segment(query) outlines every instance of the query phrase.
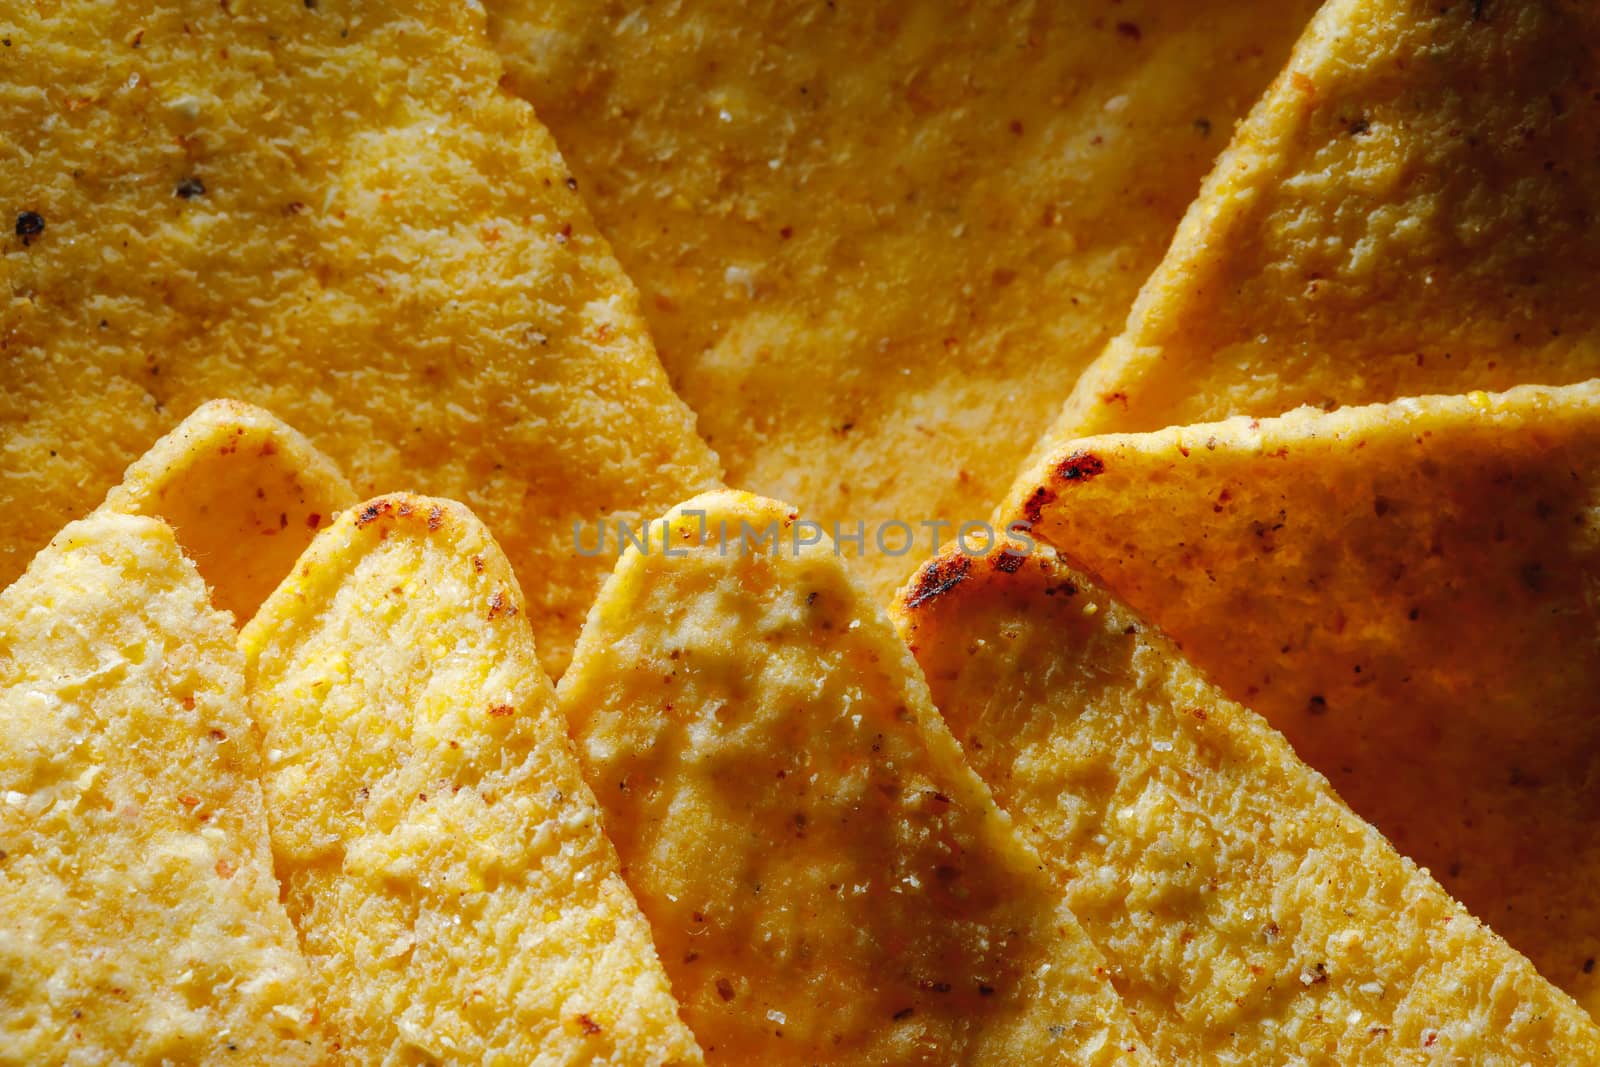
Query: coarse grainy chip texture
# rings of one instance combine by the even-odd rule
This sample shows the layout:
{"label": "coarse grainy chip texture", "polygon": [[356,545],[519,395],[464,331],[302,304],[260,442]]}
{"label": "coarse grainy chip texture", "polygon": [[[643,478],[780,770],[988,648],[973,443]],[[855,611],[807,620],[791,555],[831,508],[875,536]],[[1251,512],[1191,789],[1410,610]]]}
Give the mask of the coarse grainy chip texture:
{"label": "coarse grainy chip texture", "polygon": [[621,878],[536,656],[523,599],[509,565],[483,526],[458,503],[396,494],[374,499],[345,514],[323,533],[241,634],[253,707],[265,732],[268,759],[264,778],[275,860],[339,1060],[349,1064],[648,1065],[699,1063],[700,1053],[678,1014],[643,918]]}
{"label": "coarse grainy chip texture", "polygon": [[179,543],[211,588],[212,602],[244,623],[290,570],[319,527],[357,501],[353,490],[335,465],[300,434],[258,407],[221,399],[203,404],[124,472],[123,481],[108,493],[101,511],[156,516],[172,526]]}
{"label": "coarse grainy chip texture", "polygon": [[409,488],[463,499],[497,532],[533,598],[532,619],[547,667],[559,671],[610,561],[573,552],[571,525],[606,515],[650,515],[717,481],[717,465],[655,359],[634,291],[590,221],[553,142],[527,106],[496,87],[502,69],[486,38],[481,8],[445,0],[88,1],[0,8],[0,111],[8,116],[0,164],[0,262],[5,294],[0,321],[0,584],[12,578],[60,525],[92,508],[133,460],[202,401],[225,396],[261,405],[303,432],[339,464],[363,496]]}
{"label": "coarse grainy chip texture", "polygon": [[1600,151],[1600,8],[1586,0],[1329,0],[1299,43],[1287,68],[1241,126],[1180,228],[1166,259],[1145,284],[1124,331],[1080,381],[1050,439],[1054,444],[1088,433],[1152,430],[1241,414],[1274,416],[1306,403],[1322,407],[1388,401],[1404,396],[1575,382],[1600,374],[1600,170],[1588,164]]}
{"label": "coarse grainy chip texture", "polygon": [[[955,0],[818,3],[808,0],[708,0],[574,5],[566,0],[488,0],[490,34],[505,57],[512,87],[534,103],[570,161],[599,224],[639,287],[662,359],[736,485],[793,502],[822,523],[985,519],[1026,452],[1058,412],[1078,374],[1115,334],[1234,124],[1283,65],[1316,0]],[[929,548],[931,533],[918,525],[917,557],[879,553],[869,534],[865,574],[885,603]]]}
{"label": "coarse grainy chip texture", "polygon": [[930,703],[918,670],[885,616],[824,543],[784,505],[726,491],[697,497],[654,525],[650,552],[629,548],[592,611],[558,695],[629,881],[652,924],[664,964],[709,1060],[735,1064],[1133,1064],[1150,1062],[1101,964],[1034,854],[970,769]]}
{"label": "coarse grainy chip texture", "polygon": [[1600,1010],[1600,912],[1590,888],[1600,875],[1600,639],[1600,380],[1567,387],[1523,387],[1506,393],[1415,399],[1328,413],[1307,409],[1258,423],[1245,418],[1154,433],[1082,438],[1039,473],[1033,535],[1050,542],[1174,639],[1225,692],[1259,712],[1286,734],[1301,757],[1328,776],[1342,797],[1560,985]]}
{"label": "coarse grainy chip texture", "polygon": [[1171,643],[1042,547],[1032,557],[942,558],[908,588],[904,624],[934,696],[972,763],[1061,878],[1074,912],[1111,965],[1113,977],[1157,1055],[1170,1063],[1231,1065],[1338,1064],[1344,1067],[1473,1064],[1479,1067],[1600,1063],[1600,1033],[1586,1013],[1348,808],[1262,718],[1227,699],[1187,664]]}
{"label": "coarse grainy chip texture", "polygon": [[105,514],[68,525],[0,597],[0,1063],[19,1065],[320,1064],[321,1042],[302,960],[273,875],[260,784],[260,742],[246,712],[241,663],[227,618],[207,604],[206,588],[164,524],[149,518]]}

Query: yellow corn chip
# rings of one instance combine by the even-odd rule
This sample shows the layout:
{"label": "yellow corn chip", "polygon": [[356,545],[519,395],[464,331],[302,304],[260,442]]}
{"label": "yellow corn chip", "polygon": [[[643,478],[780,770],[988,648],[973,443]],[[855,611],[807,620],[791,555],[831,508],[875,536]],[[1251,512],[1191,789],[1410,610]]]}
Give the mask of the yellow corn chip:
{"label": "yellow corn chip", "polygon": [[354,492],[335,465],[295,430],[257,407],[220,399],[203,404],[131,466],[101,506],[104,511],[155,516],[166,521],[211,588],[213,602],[244,622],[287,574],[318,528],[357,501]]}
{"label": "yellow corn chip", "polygon": [[204,583],[183,558],[168,527],[150,518],[104,515],[68,525],[0,597],[0,1062],[11,1064],[310,1064],[322,1062],[315,1009],[306,992],[306,971],[273,878],[259,781],[260,743],[246,713],[241,665],[228,619],[208,606]]}
{"label": "yellow corn chip", "polygon": [[1600,150],[1599,7],[1570,0],[1329,0],[1298,44],[1286,69],[1241,127],[1191,208],[1165,260],[1145,285],[1124,331],[1080,381],[1050,439],[1055,444],[1089,433],[1150,430],[1242,414],[1273,416],[1298,406],[1371,403],[1411,395],[1581,381],[1600,373],[1600,174],[1589,162]]}
{"label": "yellow corn chip", "polygon": [[1600,874],[1600,691],[1600,511],[1600,384],[1599,380],[1574,386],[1410,400],[1325,414],[1309,409],[1257,423],[1244,418],[1150,434],[1088,438],[1070,444],[1033,495],[1035,530],[1170,635],[1225,692],[1255,709],[1286,734],[1300,756],[1328,776],[1342,797],[1560,985],[1600,1009],[1600,916],[1589,887]]}
{"label": "yellow corn chip", "polygon": [[508,563],[484,527],[460,504],[396,494],[346,512],[322,534],[241,634],[253,707],[267,735],[265,787],[276,865],[342,1063],[687,1065],[702,1058],[677,1011],[642,917],[622,880],[537,660],[523,598]]}
{"label": "yellow corn chip", "polygon": [[1600,1063],[1600,1031],[1580,1008],[1339,801],[1323,777],[1299,761],[1281,735],[1203,680],[1169,642],[1042,547],[1032,556],[949,557],[932,564],[906,593],[906,629],[938,704],[973,764],[1065,883],[1071,906],[1100,950],[1156,1055],[1180,1064],[1498,1065]]}
{"label": "yellow corn chip", "polygon": [[738,1064],[1097,1064],[1150,1062],[1094,951],[1018,832],[969,769],[930,703],[915,665],[888,622],[815,531],[781,504],[727,492],[699,496],[652,525],[652,545],[626,551],[591,614],[558,694],[629,880],[649,920],[686,1016],[712,1060]]}
{"label": "yellow corn chip", "polygon": [[69,5],[13,5],[1,14],[0,108],[9,117],[0,173],[5,303],[0,310],[0,584],[12,578],[58,526],[92,507],[147,445],[200,403],[222,395],[261,405],[301,430],[345,470],[362,495],[411,488],[464,499],[497,531],[535,599],[531,615],[546,664],[559,670],[610,561],[572,552],[572,523],[605,515],[651,514],[717,481],[717,466],[654,357],[633,289],[593,227],[552,142],[526,106],[497,88],[502,69],[485,36],[482,9],[450,0],[261,0],[88,1]]}
{"label": "yellow corn chip", "polygon": [[870,535],[865,573],[885,603],[929,548],[933,520],[984,519],[1082,371],[1115,333],[1233,125],[1280,67],[1316,0],[1087,0],[1021,5],[997,0],[820,4],[805,0],[712,0],[691,5],[575,4],[562,0],[489,0],[489,25],[517,91],[533,101],[566,153],[600,224],[638,285],[663,360],[738,485],[794,502],[826,524],[911,522],[919,539],[916,555],[880,554]]}

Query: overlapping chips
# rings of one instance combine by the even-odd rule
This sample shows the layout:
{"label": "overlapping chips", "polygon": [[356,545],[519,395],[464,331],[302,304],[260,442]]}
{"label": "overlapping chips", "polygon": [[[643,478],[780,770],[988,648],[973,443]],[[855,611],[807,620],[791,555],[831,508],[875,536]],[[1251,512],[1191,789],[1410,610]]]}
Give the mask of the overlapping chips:
{"label": "overlapping chips", "polygon": [[212,589],[212,601],[244,622],[287,574],[318,528],[332,521],[334,514],[356,503],[355,493],[334,464],[295,430],[261,409],[234,401],[220,400],[203,404],[128,469],[121,483],[110,490],[100,510],[158,517],[173,527],[178,541]]}
{"label": "overlapping chips", "polygon": [[163,524],[148,518],[102,514],[67,526],[0,597],[0,1061],[17,1064],[321,1063],[322,1048],[302,960],[273,878],[261,792],[259,740],[246,713],[241,663],[227,619],[208,604],[204,585]]}
{"label": "overlapping chips", "polygon": [[598,600],[558,694],[586,771],[689,1022],[712,1060],[741,1064],[1146,1063],[1148,1058],[1090,943],[1020,835],[967,765],[931,704],[915,665],[884,616],[816,532],[784,506],[743,493],[698,496],[653,525],[649,549],[629,548]]}
{"label": "overlapping chips", "polygon": [[1086,433],[1151,430],[1242,414],[1271,416],[1299,406],[1372,403],[1404,396],[1582,381],[1600,372],[1600,173],[1588,163],[1600,150],[1600,8],[1571,0],[1478,0],[1433,4],[1404,0],[1329,0],[1298,44],[1287,68],[1242,125],[1134,306],[1125,330],[1078,383],[1045,451]]}
{"label": "overlapping chips", "polygon": [[1346,800],[1559,984],[1600,1008],[1600,917],[1587,886],[1600,872],[1600,834],[1592,817],[1600,802],[1600,511],[1600,384],[1599,380],[1574,386],[1419,399],[1325,413],[1308,409],[1270,420],[1238,419],[1147,434],[1093,437],[1074,442],[1038,475],[1030,509],[1035,535],[1057,546],[1174,639],[1226,691],[1282,729],[1303,759],[1326,774]]}
{"label": "overlapping chips", "polygon": [[312,985],[342,1062],[497,1064],[687,1064],[700,1062],[700,1051],[681,1021],[637,906],[624,885],[536,658],[524,600],[507,561],[481,524],[460,504],[402,494],[372,499],[325,530],[240,636],[251,694],[268,745],[265,784],[277,870],[312,973]]}
{"label": "overlapping chips", "polygon": [[863,570],[885,602],[930,547],[932,522],[984,518],[1086,364],[1114,334],[1235,122],[1279,68],[1316,2],[1108,0],[819,4],[804,0],[722,0],[598,6],[555,0],[490,0],[489,23],[516,90],[533,101],[566,153],[601,226],[639,286],[662,358],[736,485],[794,502],[823,523],[907,521],[919,535],[915,555],[880,554],[870,535]]}
{"label": "overlapping chips", "polygon": [[1062,880],[1074,911],[1100,950],[1156,1055],[1175,1063],[1334,1063],[1344,1065],[1590,1063],[1600,1058],[1600,1031],[1581,1009],[1349,809],[1264,720],[1224,697],[1184,660],[1171,643],[1042,546],[1033,556],[946,557],[931,564],[905,594],[905,627],[938,704],[969,758]]}
{"label": "overlapping chips", "polygon": [[591,224],[566,166],[527,106],[499,90],[500,65],[485,36],[481,9],[445,0],[234,3],[89,0],[66,6],[14,6],[1,13],[0,111],[6,113],[6,151],[0,153],[0,254],[7,296],[0,317],[0,584],[14,577],[61,524],[91,509],[131,461],[200,402],[222,396],[260,404],[298,428],[339,463],[363,496],[407,487],[463,499],[492,525],[530,587],[542,657],[558,671],[610,561],[573,552],[571,526],[602,516],[651,514],[717,481],[717,465],[654,357],[633,289]]}

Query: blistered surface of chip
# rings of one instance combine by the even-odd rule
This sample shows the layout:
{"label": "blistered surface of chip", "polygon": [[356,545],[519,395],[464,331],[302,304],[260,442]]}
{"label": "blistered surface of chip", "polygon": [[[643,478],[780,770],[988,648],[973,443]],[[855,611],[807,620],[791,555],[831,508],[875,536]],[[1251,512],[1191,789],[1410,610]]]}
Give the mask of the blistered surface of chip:
{"label": "blistered surface of chip", "polygon": [[1389,401],[1400,397],[1582,381],[1600,374],[1600,172],[1588,164],[1600,150],[1600,9],[1582,0],[1477,0],[1432,4],[1406,0],[1329,0],[1298,44],[1288,65],[1245,121],[1180,227],[1167,257],[1145,285],[1122,333],[1079,383],[1046,448],[1087,433],[1152,430],[1241,414],[1272,417],[1306,403],[1321,407]]}
{"label": "blistered surface of chip", "polygon": [[736,1064],[1150,1063],[1093,950],[1034,854],[968,767],[931,704],[916,667],[885,616],[822,540],[786,507],[743,493],[696,497],[656,525],[650,550],[629,549],[593,610],[559,694],[587,774],[690,1023],[712,1061]]}
{"label": "blistered surface of chip", "polygon": [[398,494],[366,501],[322,534],[241,635],[253,705],[266,733],[265,787],[277,867],[340,1063],[542,1065],[612,1064],[639,1067],[700,1063],[700,1052],[679,1017],[644,921],[624,883],[537,661],[523,598],[506,560],[481,524],[460,504]]}
{"label": "blistered surface of chip", "polygon": [[353,489],[334,464],[299,433],[261,409],[234,401],[223,400],[206,402],[136,461],[108,494],[101,510],[158,517],[173,527],[180,545],[210,586],[213,603],[245,622],[286,575],[319,528],[332,522],[335,513],[357,502]]}
{"label": "blistered surface of chip", "polygon": [[1168,1062],[1240,1065],[1555,1064],[1596,1062],[1600,1033],[1586,1013],[1341,802],[1320,775],[1298,760],[1281,734],[1207,683],[1167,639],[1042,547],[1034,556],[940,560],[907,589],[905,627],[937,702],[971,762],[1030,836],[1058,878],[1155,1052]]}
{"label": "blistered surface of chip", "polygon": [[133,460],[203,401],[225,396],[260,405],[300,430],[340,465],[362,497],[409,488],[464,500],[492,527],[527,585],[544,662],[558,672],[611,560],[572,552],[573,522],[651,514],[717,482],[717,465],[655,359],[634,291],[590,221],[567,167],[528,107],[497,88],[502,67],[486,41],[481,8],[445,0],[92,1],[67,5],[12,5],[0,14],[0,108],[9,118],[0,169],[0,261],[6,302],[0,310],[0,583],[11,579],[63,523],[90,510]]}
{"label": "blistered surface of chip", "polygon": [[1600,1009],[1600,915],[1588,886],[1600,875],[1600,691],[1600,380],[1573,386],[1417,399],[1326,413],[1309,409],[1271,420],[1232,420],[1153,433],[1082,438],[1038,470],[1029,510],[1035,530],[1166,632],[1230,695],[1267,717],[1350,804],[1563,987]]}
{"label": "blistered surface of chip", "polygon": [[[1088,363],[1115,334],[1233,126],[1281,66],[1316,5],[1312,0],[1056,0],[1044,2],[734,0],[598,5],[551,0],[490,0],[489,25],[511,80],[554,131],[602,228],[638,285],[664,364],[728,467],[729,483],[791,501],[823,523],[869,524],[864,572],[885,602],[930,549],[934,520],[983,520]],[[920,540],[913,553],[892,530],[880,552],[871,528],[893,519],[913,524]]]}
{"label": "blistered surface of chip", "polygon": [[205,586],[162,523],[142,516],[95,516],[68,526],[0,598],[0,1062],[19,1065],[320,1064],[315,1008],[295,934],[277,898],[261,792],[259,740],[246,713],[241,664],[227,618],[208,605]]}

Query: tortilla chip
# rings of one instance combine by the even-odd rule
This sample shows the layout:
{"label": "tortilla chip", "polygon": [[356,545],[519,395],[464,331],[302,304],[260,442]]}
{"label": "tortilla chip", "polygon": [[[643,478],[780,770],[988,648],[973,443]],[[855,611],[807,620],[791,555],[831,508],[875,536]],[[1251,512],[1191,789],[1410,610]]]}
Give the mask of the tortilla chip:
{"label": "tortilla chip", "polygon": [[465,499],[496,531],[536,600],[532,617],[546,664],[559,671],[610,561],[572,552],[572,524],[615,513],[649,515],[717,481],[717,466],[655,359],[632,287],[592,225],[553,143],[526,106],[497,88],[501,70],[474,5],[435,0],[411,2],[131,3],[100,0],[0,15],[6,60],[0,83],[9,149],[0,155],[1,245],[9,300],[0,318],[0,512],[0,584],[12,578],[58,526],[90,509],[149,444],[200,403],[221,395],[259,404],[300,429],[340,464],[362,495],[411,488]]}
{"label": "tortilla chip", "polygon": [[1016,5],[993,0],[821,5],[805,1],[590,5],[557,0],[489,0],[489,24],[516,91],[533,101],[567,155],[601,226],[639,287],[663,361],[727,465],[730,483],[793,502],[830,527],[901,520],[916,527],[914,555],[892,531],[885,554],[869,534],[864,572],[884,603],[931,547],[931,521],[984,519],[1084,368],[1114,335],[1232,127],[1281,66],[1316,1],[1128,0]]}
{"label": "tortilla chip", "polygon": [[402,494],[375,499],[343,515],[316,539],[296,569],[240,635],[254,707],[269,746],[265,784],[276,864],[328,1026],[344,1062],[688,1064],[702,1060],[693,1038],[682,1024],[641,915],[621,878],[538,662],[522,596],[508,563],[484,527],[459,504]]}
{"label": "tortilla chip", "polygon": [[1310,409],[1258,423],[1243,418],[1145,435],[1106,436],[1074,442],[1039,487],[1033,536],[1054,544],[1172,637],[1220,687],[1282,729],[1303,759],[1329,776],[1340,795],[1565,989],[1600,1010],[1600,916],[1589,887],[1600,871],[1600,700],[1600,384],[1599,380],[1566,388],[1524,387],[1502,394],[1427,398],[1325,414]]}
{"label": "tortilla chip", "polygon": [[335,465],[299,433],[264,410],[234,400],[206,402],[135,462],[102,504],[102,511],[149,515],[167,522],[211,589],[213,603],[245,621],[291,569],[320,526],[357,501],[353,490]]}
{"label": "tortilla chip", "polygon": [[698,496],[653,525],[650,550],[628,549],[592,612],[558,694],[630,883],[652,927],[685,1015],[712,1059],[739,1064],[1145,1063],[1149,1059],[1089,944],[1020,835],[968,767],[931,704],[915,665],[887,621],[818,535],[782,504],[727,492]]}
{"label": "tortilla chip", "polygon": [[315,1008],[306,995],[306,972],[273,877],[259,780],[260,742],[246,714],[241,666],[228,620],[208,605],[204,585],[163,524],[149,518],[103,515],[68,525],[0,597],[0,1059],[15,1064],[320,1064]]}
{"label": "tortilla chip", "polygon": [[1600,153],[1600,8],[1587,3],[1503,0],[1424,4],[1409,0],[1329,0],[1299,43],[1287,68],[1245,121],[1190,210],[1164,262],[1145,285],[1123,333],[1080,381],[1045,450],[1087,433],[1152,430],[1241,414],[1273,416],[1307,403],[1321,407],[1394,400],[1400,396],[1579,382],[1600,372],[1600,173],[1587,163]]}
{"label": "tortilla chip", "polygon": [[1032,556],[950,557],[936,561],[908,591],[906,629],[938,704],[972,762],[1064,882],[1071,906],[1100,950],[1156,1055],[1174,1063],[1395,1065],[1600,1063],[1600,1032],[1580,1008],[1339,801],[1324,778],[1299,761],[1281,735],[1203,680],[1167,640],[1042,547]]}

